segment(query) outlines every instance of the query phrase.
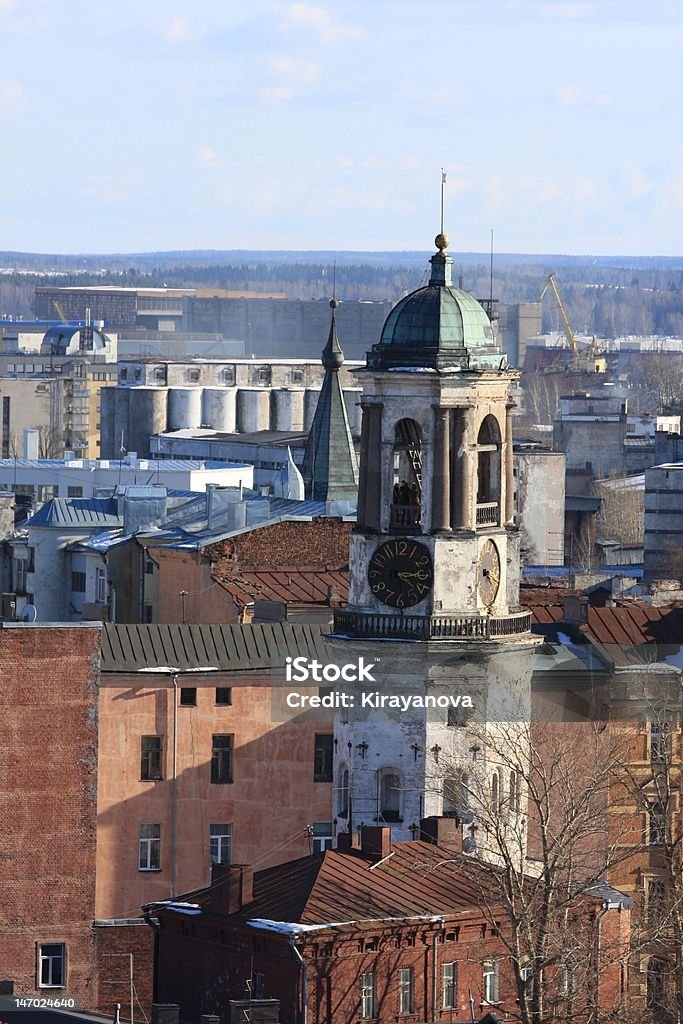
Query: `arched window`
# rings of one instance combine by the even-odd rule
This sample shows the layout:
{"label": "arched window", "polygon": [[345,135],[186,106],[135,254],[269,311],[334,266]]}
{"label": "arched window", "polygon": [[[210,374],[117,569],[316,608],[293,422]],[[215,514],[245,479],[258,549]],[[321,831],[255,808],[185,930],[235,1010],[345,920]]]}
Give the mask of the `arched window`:
{"label": "arched window", "polygon": [[402,532],[416,532],[420,529],[421,521],[422,486],[422,458],[421,449],[422,437],[420,425],[413,419],[402,419],[396,425],[394,436],[392,490],[390,523],[391,529]]}
{"label": "arched window", "polygon": [[509,806],[512,813],[518,814],[521,808],[521,775],[512,769],[509,776]]}
{"label": "arched window", "polygon": [[344,818],[348,818],[349,812],[349,770],[345,765],[341,765],[339,771],[338,809],[338,817]]}
{"label": "arched window", "polygon": [[379,813],[378,817],[386,822],[397,822],[401,820],[401,780],[397,770],[389,768],[381,771],[379,778]]}
{"label": "arched window", "polygon": [[462,770],[453,775],[444,779],[443,788],[443,806],[442,813],[444,817],[460,817],[468,810],[469,800],[469,779],[467,773]]}
{"label": "arched window", "polygon": [[498,525],[500,520],[501,476],[501,435],[499,425],[495,417],[489,414],[482,421],[477,440],[477,497],[476,520],[477,526]]}
{"label": "arched window", "polygon": [[498,771],[494,771],[491,780],[491,809],[494,814],[498,812],[500,808],[500,783]]}

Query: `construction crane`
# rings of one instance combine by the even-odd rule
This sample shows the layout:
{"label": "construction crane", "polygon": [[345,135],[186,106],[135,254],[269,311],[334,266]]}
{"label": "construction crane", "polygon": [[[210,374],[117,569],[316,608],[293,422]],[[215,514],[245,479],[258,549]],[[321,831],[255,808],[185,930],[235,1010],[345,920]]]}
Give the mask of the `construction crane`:
{"label": "construction crane", "polygon": [[570,324],[565,308],[559,293],[555,279],[557,273],[553,272],[547,276],[540,295],[539,302],[541,302],[549,288],[551,289],[557,304],[565,333],[570,350],[574,356],[578,356],[578,348],[575,336]]}
{"label": "construction crane", "polygon": [[55,309],[59,316],[62,323],[68,323],[67,318],[61,305],[57,299],[52,298],[52,303]]}

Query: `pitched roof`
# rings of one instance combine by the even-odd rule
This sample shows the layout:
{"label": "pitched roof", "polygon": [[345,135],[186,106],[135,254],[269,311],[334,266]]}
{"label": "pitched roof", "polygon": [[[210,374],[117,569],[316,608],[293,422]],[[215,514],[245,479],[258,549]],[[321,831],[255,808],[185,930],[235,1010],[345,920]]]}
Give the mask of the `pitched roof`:
{"label": "pitched roof", "polygon": [[78,528],[105,528],[120,525],[122,520],[119,516],[117,502],[112,498],[71,498],[53,498],[48,501],[25,522],[26,527],[41,527],[58,526]]}
{"label": "pitched roof", "polygon": [[241,570],[215,569],[212,575],[234,598],[237,604],[247,604],[254,600],[283,601],[290,605],[329,604],[331,593],[344,604],[348,599],[349,573],[342,570],[324,571],[317,567],[312,568],[284,569],[280,571]]}
{"label": "pitched roof", "polygon": [[300,654],[324,660],[326,656],[321,625],[277,623],[270,624],[224,625],[105,624],[102,633],[102,673],[161,672],[170,675],[170,669],[186,672],[205,670],[228,672],[266,671],[283,665],[285,657]]}
{"label": "pitched roof", "polygon": [[[603,645],[618,645],[641,646],[646,644],[673,645],[683,645],[683,607],[676,605],[659,607],[642,603],[631,602],[609,607],[588,607],[588,620],[580,630]],[[532,624],[549,624],[563,622],[563,606],[558,604],[527,604],[532,613]]]}
{"label": "pitched roof", "polygon": [[314,500],[356,499],[358,486],[358,466],[339,374],[344,359],[336,331],[335,312],[336,300],[331,301],[333,311],[327,345],[323,351],[322,361],[326,371],[306,446],[301,467],[307,498]]}

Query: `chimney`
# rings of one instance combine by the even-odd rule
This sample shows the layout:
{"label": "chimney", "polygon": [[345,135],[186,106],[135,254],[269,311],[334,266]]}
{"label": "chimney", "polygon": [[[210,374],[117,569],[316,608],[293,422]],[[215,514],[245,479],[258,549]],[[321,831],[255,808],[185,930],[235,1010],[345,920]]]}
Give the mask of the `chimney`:
{"label": "chimney", "polygon": [[562,621],[574,625],[582,625],[588,623],[588,615],[589,603],[587,597],[579,595],[569,595],[563,598],[563,614]]}
{"label": "chimney", "polygon": [[387,826],[367,826],[363,825],[360,830],[361,842],[360,848],[362,853],[371,857],[374,863],[385,858],[391,853],[391,829]]}
{"label": "chimney", "polygon": [[349,831],[337,833],[337,843],[336,848],[340,851],[347,851],[353,849],[359,849],[360,845],[358,835],[356,832],[350,832]]}
{"label": "chimney", "polygon": [[457,818],[449,817],[433,816],[421,819],[418,839],[439,846],[448,847],[455,852],[462,852],[462,832]]}
{"label": "chimney", "polygon": [[213,913],[224,915],[230,915],[238,912],[253,899],[253,867],[249,865],[226,865],[214,863],[212,867],[211,880],[211,901],[210,908]]}

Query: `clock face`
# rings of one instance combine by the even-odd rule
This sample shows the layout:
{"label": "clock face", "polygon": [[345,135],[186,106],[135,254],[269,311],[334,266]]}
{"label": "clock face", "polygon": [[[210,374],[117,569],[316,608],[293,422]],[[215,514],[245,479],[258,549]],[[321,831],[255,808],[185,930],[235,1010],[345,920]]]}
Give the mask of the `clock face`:
{"label": "clock face", "polygon": [[493,541],[487,540],[484,544],[481,551],[478,564],[478,586],[481,599],[486,606],[492,605],[496,597],[499,588],[501,567],[499,553]]}
{"label": "clock face", "polygon": [[383,603],[392,607],[405,608],[416,605],[427,596],[433,586],[433,564],[429,550],[425,545],[408,539],[397,539],[386,542],[376,550],[368,566],[368,578],[373,594]]}

